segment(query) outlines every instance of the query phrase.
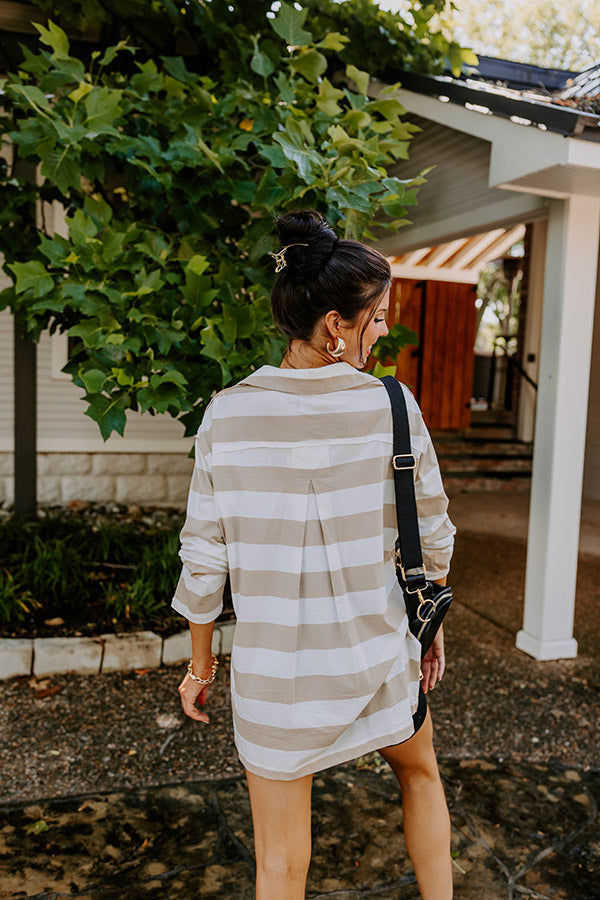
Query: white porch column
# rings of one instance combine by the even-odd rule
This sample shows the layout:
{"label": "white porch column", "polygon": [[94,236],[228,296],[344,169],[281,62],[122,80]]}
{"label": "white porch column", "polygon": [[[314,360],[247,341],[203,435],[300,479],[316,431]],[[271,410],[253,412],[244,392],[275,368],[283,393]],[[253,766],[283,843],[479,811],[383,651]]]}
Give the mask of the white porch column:
{"label": "white porch column", "polygon": [[[527,301],[523,353],[523,366],[528,375],[537,383],[539,375],[539,362],[544,294],[544,275],[546,255],[547,227],[547,220],[538,220],[531,223],[531,237]],[[528,382],[523,379],[520,386],[520,397],[517,421],[517,439],[528,443],[534,441],[537,392]],[[530,355],[535,358],[531,362],[527,359]]]}
{"label": "white porch column", "polygon": [[539,660],[546,660],[577,656],[577,643],[573,637],[573,626],[588,396],[600,223],[600,199],[572,195],[569,199],[551,201],[548,227],[538,393],[528,543],[523,629],[517,635],[516,646]]}

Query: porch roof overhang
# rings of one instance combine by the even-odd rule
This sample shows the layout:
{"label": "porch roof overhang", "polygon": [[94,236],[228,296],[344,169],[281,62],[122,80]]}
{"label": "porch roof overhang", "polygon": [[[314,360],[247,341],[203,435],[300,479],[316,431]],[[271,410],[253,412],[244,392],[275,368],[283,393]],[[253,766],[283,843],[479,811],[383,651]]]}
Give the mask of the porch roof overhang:
{"label": "porch roof overhang", "polygon": [[[399,88],[396,95],[411,117],[416,117],[421,124],[447,130],[448,135],[463,136],[464,143],[485,145],[487,155],[484,188],[489,202],[472,205],[462,212],[460,200],[462,185],[460,178],[451,184],[446,180],[443,191],[455,194],[456,202],[445,204],[446,214],[430,217],[419,207],[408,212],[413,224],[394,236],[383,235],[378,245],[385,252],[392,255],[521,222],[547,216],[549,199],[566,199],[575,195],[600,198],[600,117],[584,115],[577,110],[555,107],[551,108],[551,116],[563,116],[561,132],[541,121],[551,104],[510,99],[513,106],[503,105],[501,112],[491,109],[488,91],[469,90],[468,95],[448,97],[448,80],[423,76],[411,77],[407,81],[422,88],[421,82],[427,82],[427,94],[404,86]],[[403,177],[413,174],[423,160],[413,152],[410,162],[401,161],[393,170]],[[384,87],[381,83],[372,82],[372,90],[375,95]],[[428,179],[435,180],[435,170]],[[419,134],[413,140],[418,143]]]}

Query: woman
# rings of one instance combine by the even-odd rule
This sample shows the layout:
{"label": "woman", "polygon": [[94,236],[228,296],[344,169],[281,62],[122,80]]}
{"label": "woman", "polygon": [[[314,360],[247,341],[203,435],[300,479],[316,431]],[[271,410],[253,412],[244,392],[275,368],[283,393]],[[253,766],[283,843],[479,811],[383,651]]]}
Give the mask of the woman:
{"label": "woman", "polygon": [[[204,704],[217,666],[210,653],[213,624],[222,607],[222,590],[228,573],[237,620],[231,663],[231,694],[236,745],[247,776],[253,817],[257,866],[256,900],[298,900],[303,897],[311,852],[310,821],[312,774],[376,749],[391,766],[402,788],[406,842],[423,900],[446,900],[452,896],[449,817],[432,744],[432,726],[424,694],[442,678],[445,663],[442,632],[420,665],[420,645],[408,630],[403,597],[396,579],[393,555],[396,527],[392,466],[392,421],[387,391],[378,379],[361,371],[377,338],[386,334],[391,267],[380,253],[355,241],[339,239],[320,214],[308,209],[283,215],[277,222],[282,248],[275,256],[278,275],[272,294],[274,320],[290,341],[280,368],[264,366],[211,400],[198,434],[187,518],[181,535],[183,571],[172,605],[189,620],[194,654],[179,690],[185,713],[199,722],[209,722],[196,703]],[[423,555],[430,577],[444,584],[455,535],[431,442],[413,396],[405,389],[410,420]]]}

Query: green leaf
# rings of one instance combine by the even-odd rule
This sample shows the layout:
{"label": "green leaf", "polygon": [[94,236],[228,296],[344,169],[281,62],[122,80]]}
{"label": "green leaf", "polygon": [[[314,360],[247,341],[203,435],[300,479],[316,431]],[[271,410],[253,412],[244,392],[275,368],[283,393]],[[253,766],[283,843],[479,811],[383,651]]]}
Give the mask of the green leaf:
{"label": "green leaf", "polygon": [[15,289],[17,294],[21,294],[28,290],[32,290],[34,298],[38,298],[43,296],[49,292],[54,288],[54,282],[52,278],[45,269],[41,262],[33,260],[26,263],[14,263],[7,266],[16,276],[16,284]]}
{"label": "green leaf", "polygon": [[252,70],[261,76],[267,77],[274,72],[275,68],[268,56],[259,50],[258,41],[253,37],[254,47],[254,51],[250,62],[250,66]]}
{"label": "green leaf", "polygon": [[308,9],[303,9],[299,10],[283,1],[275,18],[269,20],[269,22],[276,33],[285,40],[288,45],[301,47],[306,45],[312,41],[312,34],[302,28],[307,17]]}
{"label": "green leaf", "polygon": [[28,823],[25,827],[25,833],[37,835],[49,830],[49,826],[44,819],[39,819],[34,822]]}
{"label": "green leaf", "polygon": [[68,95],[71,100],[76,104],[77,104],[79,100],[86,96],[93,88],[93,85],[86,81],[82,81],[77,88]]}
{"label": "green leaf", "polygon": [[150,385],[155,391],[161,384],[171,383],[183,388],[188,382],[182,372],[174,369],[170,369],[165,372],[153,374],[150,379]]}
{"label": "green leaf", "polygon": [[85,195],[84,206],[84,210],[85,214],[93,219],[102,227],[107,226],[111,221],[113,213],[112,209],[108,203],[104,200],[102,196],[98,194],[90,195]]}
{"label": "green leaf", "polygon": [[69,54],[69,41],[64,31],[49,19],[47,28],[36,22],[31,23],[39,33],[41,42],[52,48],[53,52],[53,57],[57,59],[68,58]]}
{"label": "green leaf", "polygon": [[113,373],[119,386],[124,387],[133,386],[134,382],[134,376],[122,369],[118,369],[113,368]]}
{"label": "green leaf", "polygon": [[214,324],[211,321],[201,332],[201,337],[203,348],[201,352],[203,355],[218,360],[224,359],[227,352],[223,343],[215,330]]}
{"label": "green leaf", "polygon": [[180,56],[173,57],[162,57],[162,61],[165,68],[169,74],[182,83],[191,85],[196,84],[198,80],[198,75],[194,72],[190,72],[186,65],[184,58]]}
{"label": "green leaf", "polygon": [[371,374],[375,377],[380,378],[387,376],[396,376],[396,366],[394,365],[386,367],[382,365],[378,360],[373,369]]}
{"label": "green leaf", "polygon": [[250,337],[254,330],[255,326],[255,310],[249,305],[238,307],[230,306],[223,304],[223,325],[221,326],[224,338],[228,343],[233,343],[238,339],[242,339]]}
{"label": "green leaf", "polygon": [[105,382],[107,377],[106,373],[98,369],[91,369],[80,373],[79,377],[82,382],[87,394],[94,394],[99,392]]}
{"label": "green leaf", "polygon": [[289,66],[295,74],[299,74],[306,78],[309,82],[317,82],[319,78],[327,69],[327,62],[326,57],[315,49],[311,49],[301,52],[298,56],[289,58]]}
{"label": "green leaf", "polygon": [[72,240],[76,245],[85,244],[96,235],[98,231],[98,227],[92,219],[87,216],[81,209],[77,209],[72,217],[67,220],[69,228],[69,233]]}
{"label": "green leaf", "polygon": [[122,91],[105,87],[97,87],[87,94],[84,100],[84,104],[87,116],[86,123],[89,132],[96,134],[119,134],[114,125],[115,120],[121,115],[122,111],[121,103]]}
{"label": "green leaf", "polygon": [[261,179],[254,197],[254,207],[262,206],[269,211],[275,210],[279,205],[286,195],[286,190],[279,184],[277,176],[273,168],[269,167]]}
{"label": "green leaf", "polygon": [[298,165],[298,172],[301,178],[309,183],[314,180],[314,168],[321,163],[321,159],[315,151],[306,148],[307,138],[301,124],[290,115],[286,121],[285,131],[273,135],[273,139],[279,143],[286,158]]}
{"label": "green leaf", "polygon": [[316,44],[316,47],[327,50],[332,50],[338,52],[344,49],[345,44],[349,42],[350,38],[338,32],[332,32],[327,34],[323,40]]}
{"label": "green leaf", "polygon": [[389,99],[380,99],[370,102],[366,108],[369,113],[378,112],[386,119],[392,119],[396,117],[404,115],[406,111],[405,107],[396,98],[391,98]]}
{"label": "green leaf", "polygon": [[379,338],[372,350],[372,356],[382,362],[388,360],[395,360],[399,352],[408,344],[419,345],[418,335],[402,323],[397,323],[391,328],[386,336]]}
{"label": "green leaf", "polygon": [[206,144],[202,138],[198,137],[197,142],[198,146],[209,160],[211,160],[218,170],[222,173],[224,172],[218,154],[211,150],[211,148]]}
{"label": "green leaf", "polygon": [[279,95],[282,101],[287,104],[292,104],[295,99],[295,90],[290,80],[283,71],[280,71],[276,77],[275,81]]}
{"label": "green leaf", "polygon": [[91,418],[98,424],[102,436],[105,441],[109,438],[112,432],[115,431],[122,436],[124,431],[126,420],[125,412],[120,404],[122,404],[122,399],[120,395],[115,398],[98,393],[85,396],[89,405],[84,414]]}
{"label": "green leaf", "polygon": [[[353,130],[357,131],[370,126],[374,126],[378,123],[373,123],[371,117],[363,110],[348,110],[342,120],[345,126]],[[387,129],[392,127],[388,122],[383,123]],[[375,126],[373,130],[376,130]]]}
{"label": "green leaf", "polygon": [[452,73],[454,77],[459,77],[462,71],[463,60],[462,51],[458,44],[452,44],[448,51],[448,57]]}
{"label": "green leaf", "polygon": [[192,256],[184,270],[197,275],[202,275],[209,265],[209,264],[205,256],[199,254]]}
{"label": "green leaf", "polygon": [[337,102],[345,97],[344,91],[335,88],[327,78],[324,78],[319,85],[319,94],[316,102],[319,109],[328,116],[332,117],[338,115],[343,111]]}
{"label": "green leaf", "polygon": [[370,80],[370,76],[368,72],[359,69],[353,65],[348,65],[346,68],[346,76],[355,82],[358,88],[359,93],[365,96],[367,95]]}
{"label": "green leaf", "polygon": [[70,245],[65,239],[57,235],[52,239],[42,234],[39,245],[39,249],[52,265],[57,266],[65,262],[65,256]]}
{"label": "green leaf", "polygon": [[463,64],[470,66],[478,66],[479,62],[478,57],[472,49],[466,48],[462,48],[461,51]]}
{"label": "green leaf", "polygon": [[129,45],[127,40],[125,39],[119,41],[116,45],[112,46],[107,49],[102,57],[97,63],[101,66],[106,66],[113,62],[119,52],[123,50],[127,50],[133,53],[135,48]]}
{"label": "green leaf", "polygon": [[74,153],[69,153],[67,147],[61,151],[56,150],[46,156],[42,163],[41,169],[41,173],[57,186],[64,196],[68,193],[69,187],[79,191],[81,184],[81,170],[79,166],[78,155]]}
{"label": "green leaf", "polygon": [[50,109],[50,104],[45,94],[37,87],[33,85],[12,84],[7,87],[9,91],[23,96],[35,110],[43,114]]}

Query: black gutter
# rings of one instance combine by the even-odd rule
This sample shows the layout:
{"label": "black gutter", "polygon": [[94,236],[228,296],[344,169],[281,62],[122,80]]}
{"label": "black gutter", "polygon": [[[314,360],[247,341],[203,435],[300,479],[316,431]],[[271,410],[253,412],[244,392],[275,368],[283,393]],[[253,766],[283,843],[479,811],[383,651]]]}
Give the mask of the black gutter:
{"label": "black gutter", "polygon": [[550,131],[567,136],[580,134],[586,126],[598,127],[600,123],[600,116],[584,113],[579,110],[533,100],[523,99],[502,93],[498,90],[468,85],[457,80],[438,76],[432,76],[404,71],[398,73],[401,86],[405,89],[436,97],[443,96],[448,97],[451,102],[462,105],[470,104],[489,109],[491,113],[508,118],[516,116],[527,120],[536,125],[544,125]]}
{"label": "black gutter", "polygon": [[566,86],[567,82],[574,79],[579,73],[575,71],[550,68],[493,57],[478,55],[478,65],[473,68],[469,67],[469,78],[491,82],[502,82],[506,87],[518,90],[539,90],[551,92],[559,91]]}

